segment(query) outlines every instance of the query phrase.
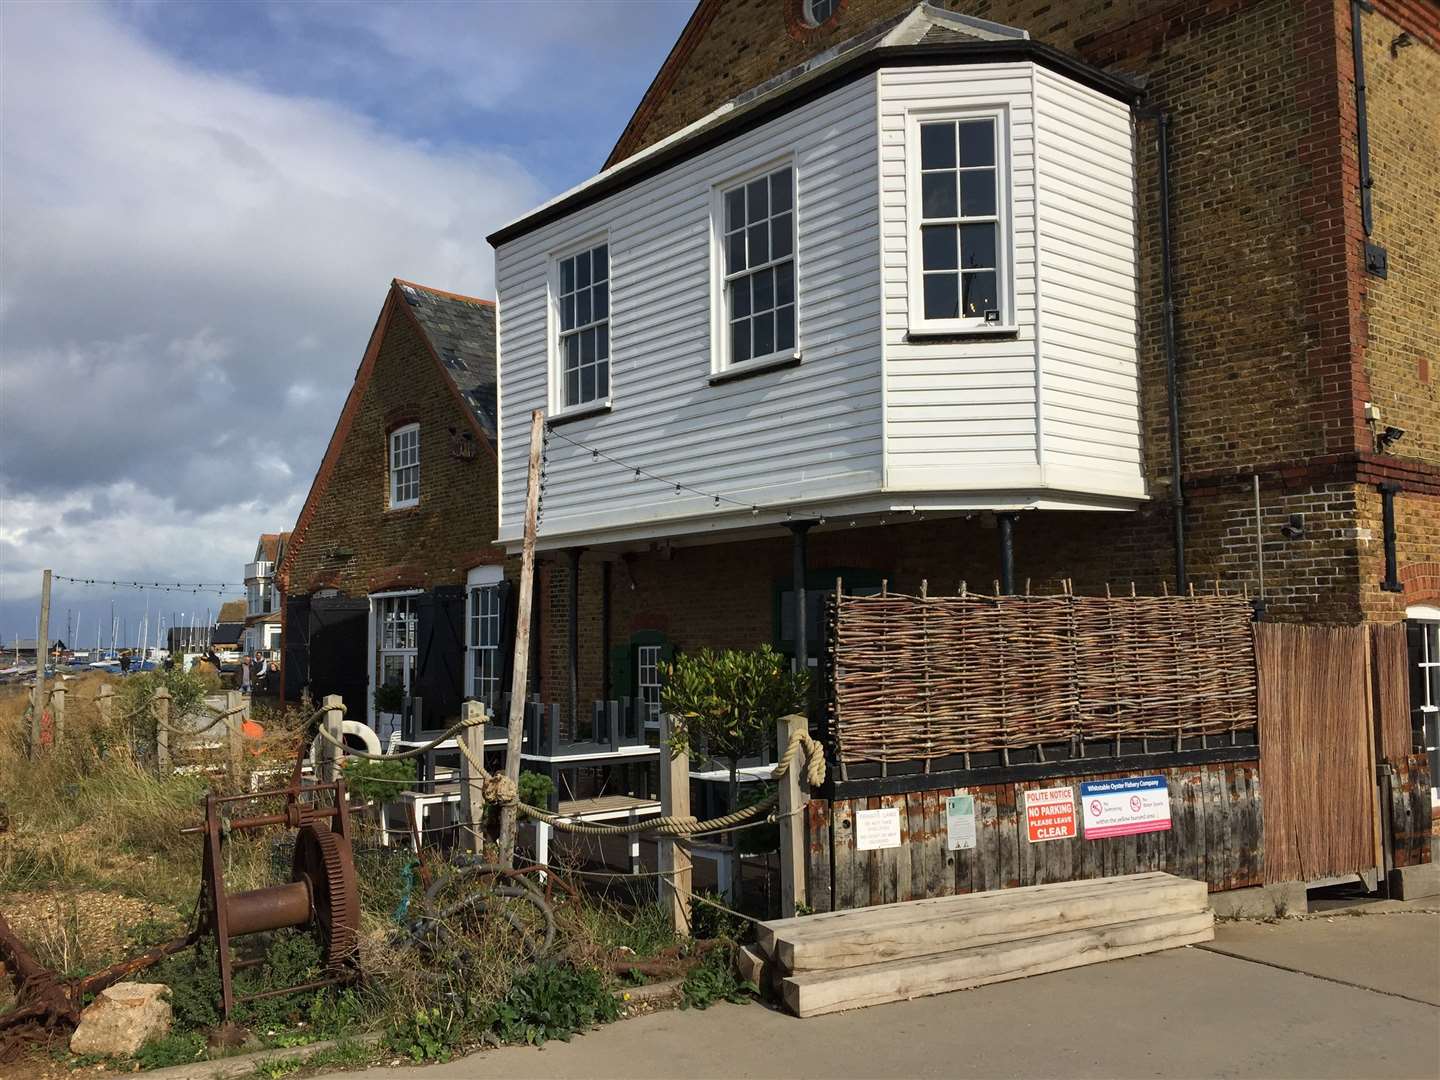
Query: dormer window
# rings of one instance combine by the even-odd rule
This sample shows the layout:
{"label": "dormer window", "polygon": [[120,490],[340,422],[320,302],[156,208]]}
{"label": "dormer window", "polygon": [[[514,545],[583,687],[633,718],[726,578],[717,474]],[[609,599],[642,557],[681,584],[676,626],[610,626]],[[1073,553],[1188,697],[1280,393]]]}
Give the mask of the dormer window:
{"label": "dormer window", "polygon": [[975,113],[913,116],[912,121],[910,204],[912,224],[910,262],[911,267],[910,330],[943,333],[1013,329],[1008,291],[1008,216],[1005,198],[1004,116],[999,110]]}
{"label": "dormer window", "polygon": [[400,509],[418,505],[420,492],[419,423],[411,423],[395,429],[389,436],[389,474],[390,480],[389,509]]}

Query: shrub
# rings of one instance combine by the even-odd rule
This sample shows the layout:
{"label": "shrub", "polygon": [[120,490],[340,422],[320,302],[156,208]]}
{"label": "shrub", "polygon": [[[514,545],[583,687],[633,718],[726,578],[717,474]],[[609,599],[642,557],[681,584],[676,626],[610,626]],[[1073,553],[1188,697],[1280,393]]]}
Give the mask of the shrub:
{"label": "shrub", "polygon": [[742,982],[736,973],[733,945],[711,949],[699,964],[690,971],[681,987],[681,1007],[703,1009],[719,1001],[741,1003],[758,994],[760,990],[752,983]]}
{"label": "shrub", "polygon": [[514,979],[508,993],[495,1008],[493,1030],[504,1041],[538,1045],[550,1039],[568,1040],[572,1035],[597,1023],[612,1021],[618,1017],[619,1006],[596,970],[555,963],[542,963],[529,968]]}
{"label": "shrub", "polygon": [[543,808],[548,807],[548,800],[555,790],[555,785],[548,775],[531,771],[522,771],[519,776],[518,788],[520,800],[528,805]]}
{"label": "shrub", "polygon": [[344,780],[349,791],[367,801],[373,800],[385,802],[396,798],[406,785],[415,783],[417,776],[417,763],[415,759],[390,760],[382,761],[350,758],[343,765]]}

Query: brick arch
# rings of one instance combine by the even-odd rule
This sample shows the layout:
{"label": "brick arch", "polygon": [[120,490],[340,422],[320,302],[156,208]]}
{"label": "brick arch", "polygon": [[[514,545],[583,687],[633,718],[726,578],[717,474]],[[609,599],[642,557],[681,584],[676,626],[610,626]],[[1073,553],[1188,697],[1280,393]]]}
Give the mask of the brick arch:
{"label": "brick arch", "polygon": [[804,18],[804,0],[785,0],[785,18],[787,34],[794,40],[806,42],[826,36],[835,28],[844,14],[848,0],[838,0],[835,10],[829,19],[817,26],[811,26]]}
{"label": "brick arch", "polygon": [[1403,596],[1407,605],[1430,604],[1440,604],[1440,561],[1413,562],[1399,569],[1398,577],[1404,589]]}

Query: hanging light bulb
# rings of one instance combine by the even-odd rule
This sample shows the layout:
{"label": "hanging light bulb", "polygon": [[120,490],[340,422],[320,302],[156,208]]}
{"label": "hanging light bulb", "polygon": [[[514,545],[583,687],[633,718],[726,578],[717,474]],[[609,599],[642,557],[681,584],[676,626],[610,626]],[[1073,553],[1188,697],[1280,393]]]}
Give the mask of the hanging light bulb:
{"label": "hanging light bulb", "polygon": [[720,505],[720,498],[717,493],[714,497],[714,506],[718,508]]}
{"label": "hanging light bulb", "polygon": [[682,489],[680,484],[677,483],[675,486],[675,493],[677,496],[681,494]]}
{"label": "hanging light bulb", "polygon": [[592,461],[598,461],[600,456],[599,451],[593,448],[591,452],[592,457]]}

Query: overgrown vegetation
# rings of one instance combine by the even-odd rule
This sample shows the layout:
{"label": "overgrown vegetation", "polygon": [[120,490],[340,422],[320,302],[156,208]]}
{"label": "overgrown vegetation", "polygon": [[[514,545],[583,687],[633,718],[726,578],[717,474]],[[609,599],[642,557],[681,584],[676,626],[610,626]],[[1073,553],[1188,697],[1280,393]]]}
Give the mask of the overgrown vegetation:
{"label": "overgrown vegetation", "polygon": [[[107,722],[93,704],[100,676],[70,681],[64,738],[58,747],[31,760],[25,754],[22,693],[0,696],[0,802],[8,812],[8,829],[0,835],[0,907],[42,963],[75,978],[182,934],[195,923],[201,843],[180,829],[200,822],[205,792],[283,786],[297,749],[301,717],[296,710],[255,710],[266,736],[247,746],[241,777],[228,776],[226,743],[173,748],[176,770],[159,772],[146,748],[154,742],[144,707],[162,684],[172,692],[172,718],[200,711],[205,688],[166,672],[117,680],[116,704]],[[361,896],[361,985],[266,998],[240,1005],[235,1018],[262,1046],[293,1046],[366,1030],[384,1035],[378,1051],[345,1044],[306,1066],[354,1064],[380,1052],[416,1061],[441,1060],[485,1043],[563,1038],[620,1015],[616,992],[639,978],[626,965],[661,956],[660,965],[695,963],[693,946],[670,931],[665,910],[653,904],[626,905],[556,892],[557,947],[543,961],[531,964],[512,920],[535,916],[500,899],[455,918],[449,927],[464,953],[422,957],[402,929],[423,902],[426,886],[446,869],[444,854],[427,848],[423,864],[407,849],[379,846],[357,815],[355,853]],[[220,1024],[218,972],[212,945],[177,954],[140,977],[169,986],[175,1029],[128,1061],[102,1063],[116,1071],[187,1064],[208,1056],[207,1035]],[[238,958],[264,960],[236,973],[236,993],[245,996],[309,981],[320,975],[321,952],[310,932],[282,931],[235,940]],[[289,878],[291,833],[229,833],[224,846],[225,880],[232,891],[264,887]],[[413,763],[350,761],[345,771],[354,795],[383,801],[416,777]],[[685,998],[697,1006],[734,995],[717,970],[693,977]],[[554,790],[547,776],[521,773],[522,798],[544,806]],[[262,1074],[283,1077],[300,1066],[268,1064]],[[0,1012],[10,1005],[9,979],[0,978]],[[263,799],[246,812],[269,812]],[[739,932],[716,922],[715,933]]]}

